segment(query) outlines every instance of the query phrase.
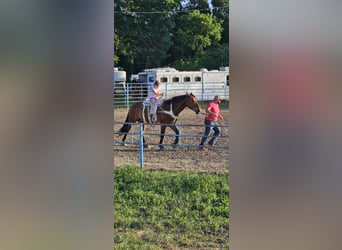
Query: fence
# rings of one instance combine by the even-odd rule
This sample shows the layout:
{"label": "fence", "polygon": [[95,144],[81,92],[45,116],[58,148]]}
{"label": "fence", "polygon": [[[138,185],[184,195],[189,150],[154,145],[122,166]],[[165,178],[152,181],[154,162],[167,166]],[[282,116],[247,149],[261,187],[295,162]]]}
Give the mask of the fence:
{"label": "fence", "polygon": [[[204,101],[211,100],[215,95],[219,95],[223,97],[227,100],[229,100],[229,87],[226,83],[220,82],[209,82],[203,83],[203,82],[187,84],[182,82],[180,83],[163,83],[160,88],[162,92],[164,92],[166,99],[179,95],[183,95],[187,92],[192,92],[196,96],[199,101]],[[129,107],[133,102],[145,100],[148,95],[148,87],[147,83],[126,83],[125,88],[120,91],[116,91],[114,94],[114,106],[120,108]]]}
{"label": "fence", "polygon": [[[146,142],[149,146],[159,146],[160,132],[160,124],[152,124],[143,134],[143,123],[128,123],[132,125],[132,129],[127,133],[127,137],[125,145],[135,145],[136,152],[139,151],[139,164],[142,168],[144,164],[144,147],[143,140],[143,136],[147,139]],[[179,135],[164,133],[165,138],[163,146],[168,147],[175,147],[173,141],[177,135],[179,139],[179,143],[175,146],[182,148],[198,148],[200,139],[203,135],[204,130],[203,125],[178,124],[174,125],[179,129]],[[221,134],[218,138],[217,145],[212,148],[223,150],[229,149],[229,142],[228,125],[220,125]],[[114,146],[122,147],[125,144],[118,140],[114,140]],[[119,126],[114,131],[119,131],[119,127],[126,123],[118,122],[114,122],[114,127]],[[113,135],[124,135],[117,132]]]}

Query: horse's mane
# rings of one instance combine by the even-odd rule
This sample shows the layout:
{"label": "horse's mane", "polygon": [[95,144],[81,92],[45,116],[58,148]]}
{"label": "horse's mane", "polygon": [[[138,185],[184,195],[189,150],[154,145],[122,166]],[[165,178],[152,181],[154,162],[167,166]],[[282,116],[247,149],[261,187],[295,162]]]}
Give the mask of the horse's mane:
{"label": "horse's mane", "polygon": [[164,101],[163,104],[164,105],[169,105],[172,101],[172,103],[176,103],[182,100],[187,96],[185,95],[181,95],[179,96],[175,96]]}

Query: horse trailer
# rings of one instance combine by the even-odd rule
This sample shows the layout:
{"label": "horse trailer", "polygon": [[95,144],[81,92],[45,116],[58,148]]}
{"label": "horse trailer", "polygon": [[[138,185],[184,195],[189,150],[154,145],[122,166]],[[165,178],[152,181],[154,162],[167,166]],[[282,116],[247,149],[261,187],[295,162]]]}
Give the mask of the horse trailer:
{"label": "horse trailer", "polygon": [[160,83],[160,90],[165,93],[165,98],[169,98],[175,96],[185,94],[185,92],[191,92],[201,101],[212,100],[215,95],[223,96],[227,100],[229,100],[229,67],[220,67],[220,70],[208,70],[203,68],[198,71],[179,71],[174,68],[158,68],[146,69],[139,73],[137,75],[136,83],[132,83],[131,87],[131,95],[142,99],[147,97],[153,87],[154,83],[157,79]]}
{"label": "horse trailer", "polygon": [[122,70],[121,68],[115,67],[114,70],[114,86],[113,84],[114,95],[125,95],[126,91],[126,71]]}

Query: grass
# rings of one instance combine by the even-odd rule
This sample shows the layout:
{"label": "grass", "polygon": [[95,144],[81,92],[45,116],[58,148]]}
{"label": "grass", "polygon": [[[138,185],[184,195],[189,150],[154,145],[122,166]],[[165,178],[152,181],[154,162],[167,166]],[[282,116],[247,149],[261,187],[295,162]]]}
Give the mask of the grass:
{"label": "grass", "polygon": [[114,169],[114,249],[228,249],[229,209],[229,197],[228,174],[203,174],[145,170],[132,166]]}

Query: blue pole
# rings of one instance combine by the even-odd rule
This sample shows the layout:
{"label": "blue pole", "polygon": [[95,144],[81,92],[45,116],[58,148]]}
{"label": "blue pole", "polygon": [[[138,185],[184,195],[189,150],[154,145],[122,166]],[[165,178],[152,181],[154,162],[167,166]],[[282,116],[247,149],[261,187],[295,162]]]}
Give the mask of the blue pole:
{"label": "blue pole", "polygon": [[144,163],[143,146],[144,148],[143,141],[143,123],[139,123],[139,137],[140,153],[140,167],[142,168]]}

